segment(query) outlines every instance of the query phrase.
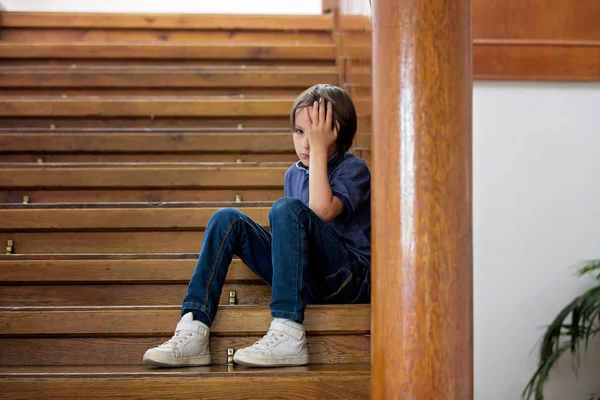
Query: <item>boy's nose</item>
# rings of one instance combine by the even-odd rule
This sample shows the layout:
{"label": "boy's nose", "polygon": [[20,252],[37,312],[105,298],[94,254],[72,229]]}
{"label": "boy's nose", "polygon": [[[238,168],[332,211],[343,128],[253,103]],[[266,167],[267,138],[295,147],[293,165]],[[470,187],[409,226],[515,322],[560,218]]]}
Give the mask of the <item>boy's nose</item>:
{"label": "boy's nose", "polygon": [[309,148],[309,146],[308,135],[304,135],[302,142],[302,146],[307,149]]}

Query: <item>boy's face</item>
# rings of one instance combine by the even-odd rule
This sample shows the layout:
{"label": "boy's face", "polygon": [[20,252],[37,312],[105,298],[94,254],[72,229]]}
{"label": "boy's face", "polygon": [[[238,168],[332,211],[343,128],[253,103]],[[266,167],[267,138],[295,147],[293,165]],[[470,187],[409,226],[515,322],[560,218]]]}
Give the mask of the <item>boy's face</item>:
{"label": "boy's face", "polygon": [[[308,138],[308,134],[312,122],[308,108],[308,107],[297,110],[295,121],[295,129],[293,133],[293,140],[296,153],[303,165],[309,168],[310,152],[310,144]],[[337,150],[337,146],[335,142],[328,148],[328,159],[335,154]]]}

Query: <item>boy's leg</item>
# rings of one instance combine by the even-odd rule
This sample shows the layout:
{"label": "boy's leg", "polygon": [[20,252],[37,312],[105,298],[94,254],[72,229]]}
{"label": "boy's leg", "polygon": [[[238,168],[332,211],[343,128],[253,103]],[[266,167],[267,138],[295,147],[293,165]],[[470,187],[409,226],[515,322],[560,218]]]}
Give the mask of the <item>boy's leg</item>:
{"label": "boy's leg", "polygon": [[226,208],[216,212],[211,218],[206,230],[197,265],[188,285],[187,294],[183,301],[181,315],[192,312],[195,318],[210,326],[214,320],[217,310],[222,289],[233,255],[240,257],[243,262],[267,284],[271,285],[272,279],[271,246],[271,234],[238,210],[230,208]]}
{"label": "boy's leg", "polygon": [[307,303],[353,303],[362,300],[368,290],[367,267],[361,264],[339,239],[334,231],[309,208],[299,200],[287,198],[277,202],[272,209],[270,217],[271,231],[273,235],[272,254],[274,269],[271,310],[274,317],[286,318],[301,322],[304,318],[304,310]]}
{"label": "boy's leg", "polygon": [[308,354],[304,329],[302,324],[306,302],[350,302],[357,301],[365,291],[366,274],[330,228],[313,212],[298,199],[284,198],[274,203],[270,215],[270,224],[272,236],[273,288],[271,311],[274,319],[266,336],[254,345],[237,352],[234,359],[237,363],[256,366],[303,365],[308,363]]}
{"label": "boy's leg", "polygon": [[236,209],[227,208],[216,211],[208,223],[198,261],[188,287],[188,292],[183,302],[181,314],[182,318],[178,324],[173,337],[162,345],[148,350],[143,357],[145,363],[157,366],[194,366],[211,364],[209,345],[209,328],[215,317],[224,281],[233,255],[237,255],[262,279],[270,285],[272,278],[272,268],[270,250],[271,238],[269,232]]}

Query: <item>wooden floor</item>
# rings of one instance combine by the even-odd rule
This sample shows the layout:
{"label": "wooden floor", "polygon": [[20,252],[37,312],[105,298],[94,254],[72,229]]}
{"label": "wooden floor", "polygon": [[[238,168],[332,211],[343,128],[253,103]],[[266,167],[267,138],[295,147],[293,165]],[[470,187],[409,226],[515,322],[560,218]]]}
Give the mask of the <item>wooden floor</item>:
{"label": "wooden floor", "polygon": [[[370,307],[366,305],[309,305],[304,322],[309,336],[310,366],[298,368],[254,369],[228,365],[228,352],[250,345],[267,332],[271,290],[238,259],[232,261],[211,333],[212,367],[183,369],[157,369],[142,365],[144,351],[171,338],[210,216],[221,207],[236,207],[266,227],[271,204],[283,195],[284,171],[296,160],[289,125],[289,110],[297,94],[315,83],[343,84],[336,56],[333,17],[251,16],[155,16],[78,14],[74,16],[15,13],[5,20],[0,40],[0,242],[7,250],[0,257],[0,398],[13,399],[213,398],[360,399],[369,398]],[[360,125],[370,127],[370,96],[355,97]]]}

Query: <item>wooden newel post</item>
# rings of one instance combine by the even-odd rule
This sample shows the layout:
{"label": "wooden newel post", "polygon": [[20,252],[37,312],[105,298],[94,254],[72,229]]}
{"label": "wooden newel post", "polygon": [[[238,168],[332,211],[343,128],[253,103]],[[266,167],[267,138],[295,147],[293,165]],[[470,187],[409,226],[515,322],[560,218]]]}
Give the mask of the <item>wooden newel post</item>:
{"label": "wooden newel post", "polygon": [[431,400],[468,400],[473,398],[472,246],[472,154],[472,89],[470,0],[373,0],[373,182],[372,369],[372,399]]}

